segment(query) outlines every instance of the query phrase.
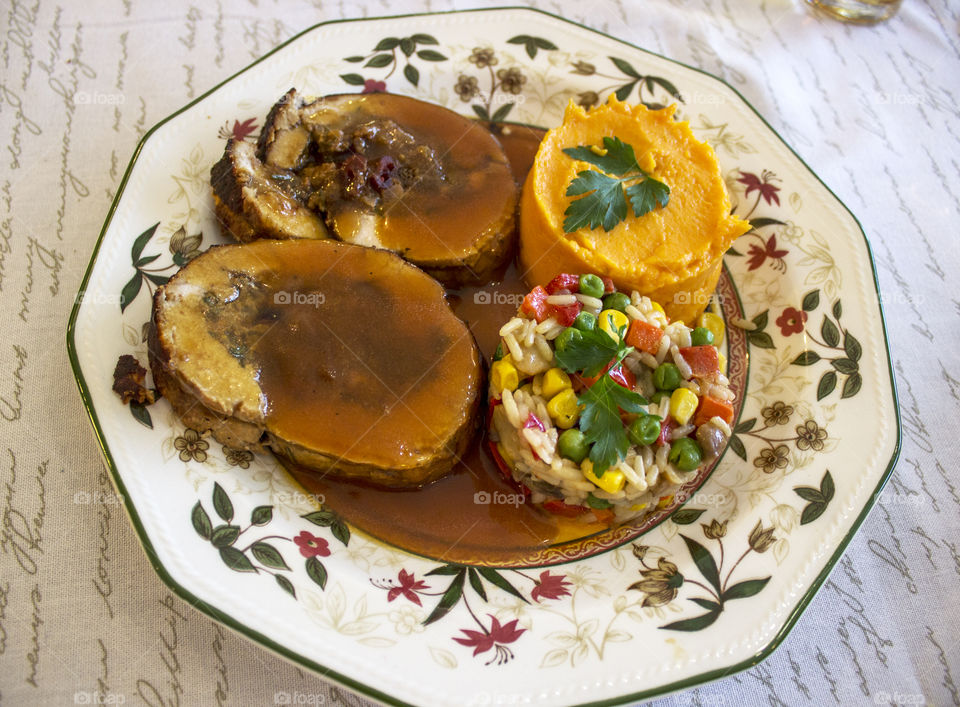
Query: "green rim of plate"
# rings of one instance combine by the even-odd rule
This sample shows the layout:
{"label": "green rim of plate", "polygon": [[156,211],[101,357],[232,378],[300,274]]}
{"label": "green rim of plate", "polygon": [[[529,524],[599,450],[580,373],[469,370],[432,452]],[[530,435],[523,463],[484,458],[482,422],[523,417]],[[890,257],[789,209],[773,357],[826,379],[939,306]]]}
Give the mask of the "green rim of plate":
{"label": "green rim of plate", "polygon": [[891,389],[896,429],[896,444],[889,462],[870,498],[854,521],[849,531],[771,641],[751,657],[725,668],[716,669],[668,684],[606,700],[582,703],[580,707],[602,707],[649,699],[692,688],[749,669],[766,659],[784,641],[831,572],[873,506],[877,497],[887,482],[900,455],[902,440],[902,429],[898,398],[875,262],[870,244],[858,219],[848,208],[735,87],[711,73],[642,48],[608,34],[541,9],[524,6],[501,6],[497,7],[330,20],[316,24],[295,35],[160,121],[145,133],[137,145],[120,182],[82,280],[67,326],[67,351],[79,391],[113,481],[148,559],[161,580],[179,597],[204,614],[277,654],[322,676],[366,696],[391,705],[410,705],[378,689],[335,671],[276,642],[202,600],[174,580],[160,561],[126,489],[106,442],[78,360],[75,339],[75,327],[80,305],[103,241],[135,164],[147,140],[163,125],[275,53],[320,27],[344,23],[417,17],[518,10],[544,15],[707,76],[732,90],[851,217],[864,240],[875,288]]}

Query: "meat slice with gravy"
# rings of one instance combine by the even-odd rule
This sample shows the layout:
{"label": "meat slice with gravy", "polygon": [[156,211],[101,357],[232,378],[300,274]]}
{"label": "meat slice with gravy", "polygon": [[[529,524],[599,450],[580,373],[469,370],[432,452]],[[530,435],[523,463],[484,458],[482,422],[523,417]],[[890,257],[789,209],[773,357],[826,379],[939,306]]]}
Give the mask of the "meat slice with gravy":
{"label": "meat slice with gravy", "polygon": [[425,273],[388,251],[325,240],[259,240],[249,244],[216,246],[187,264],[155,293],[149,351],[155,384],[184,423],[230,447],[251,450],[268,449],[293,462],[338,476],[396,488],[420,486],[447,474],[464,451],[477,426],[482,384],[481,358],[470,331],[450,310],[443,288]]}
{"label": "meat slice with gravy", "polygon": [[[300,207],[322,217],[330,235],[342,241],[392,250],[450,287],[487,282],[510,256],[515,240],[518,191],[507,157],[495,137],[480,124],[445,108],[408,97],[384,93],[336,95],[307,100],[291,88],[271,110],[259,137],[254,158],[277,190],[292,197],[289,220],[300,218]],[[229,205],[226,195],[245,191],[228,182],[235,174],[248,181],[247,170],[236,170],[238,148],[247,164],[251,162],[244,148],[230,145],[213,171],[215,199]],[[263,237],[319,237],[302,226],[283,228],[282,208],[279,219],[262,232]],[[257,226],[236,229],[232,212],[217,206],[223,229],[243,241],[257,236]],[[271,190],[261,190],[269,197],[275,196]],[[248,206],[246,211],[264,211]],[[271,216],[279,210],[266,209]]]}

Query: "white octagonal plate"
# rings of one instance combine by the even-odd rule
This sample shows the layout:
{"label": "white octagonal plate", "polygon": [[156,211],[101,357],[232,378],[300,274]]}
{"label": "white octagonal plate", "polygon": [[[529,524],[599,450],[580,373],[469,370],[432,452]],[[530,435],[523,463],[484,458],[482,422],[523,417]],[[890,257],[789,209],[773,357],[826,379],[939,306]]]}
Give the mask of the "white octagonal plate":
{"label": "white octagonal plate", "polygon": [[[515,8],[327,23],[304,32],[154,127],[138,146],[107,218],[71,319],[67,340],[77,380],[111,474],[146,551],[162,579],[179,595],[245,636],[330,679],[384,702],[441,705],[504,703],[570,704],[627,702],[681,689],[755,665],[779,644],[830,571],[886,480],[899,451],[900,427],[879,299],[869,247],[857,221],[736,91],[714,77],[542,12]],[[149,316],[150,293],[193,253],[219,241],[209,190],[209,169],[221,154],[226,136],[253,140],[270,105],[291,86],[313,95],[362,90],[400,92],[487,119],[553,127],[569,99],[592,105],[614,92],[630,101],[679,104],[679,116],[718,153],[738,213],[755,225],[725,257],[733,309],[750,323],[734,365],[747,369],[743,406],[729,449],[709,479],[675,516],[632,541],[577,560],[548,566],[475,567],[415,556],[372,539],[304,492],[268,457],[230,451],[180,424],[164,400],[145,408],[124,406],[111,390],[114,364],[125,353],[146,361],[143,327]]]}

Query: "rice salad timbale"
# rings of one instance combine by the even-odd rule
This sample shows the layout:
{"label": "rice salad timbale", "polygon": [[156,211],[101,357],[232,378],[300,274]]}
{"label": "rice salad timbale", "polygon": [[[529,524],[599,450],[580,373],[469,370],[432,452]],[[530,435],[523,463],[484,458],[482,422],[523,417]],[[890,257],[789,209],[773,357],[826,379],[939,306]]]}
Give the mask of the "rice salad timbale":
{"label": "rice salad timbale", "polygon": [[679,321],[670,322],[660,305],[637,293],[618,292],[609,278],[565,273],[526,294],[517,314],[499,329],[500,343],[490,369],[489,397],[490,403],[489,427],[491,447],[501,471],[529,497],[529,501],[554,514],[609,524],[635,519],[671,504],[679,487],[722,452],[731,434],[735,396],[726,377],[726,360],[719,350],[726,330],[716,304],[699,316],[694,329]]}

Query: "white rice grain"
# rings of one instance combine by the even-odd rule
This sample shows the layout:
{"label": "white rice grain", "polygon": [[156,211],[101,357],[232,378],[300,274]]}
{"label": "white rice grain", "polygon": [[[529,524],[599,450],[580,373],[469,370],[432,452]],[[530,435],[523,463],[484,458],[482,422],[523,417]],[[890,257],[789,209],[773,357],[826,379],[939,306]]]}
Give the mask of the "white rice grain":
{"label": "white rice grain", "polygon": [[644,364],[650,368],[655,369],[659,364],[656,358],[652,355],[646,352],[641,352],[639,355],[639,360]]}
{"label": "white rice grain", "polygon": [[757,329],[757,325],[754,322],[740,318],[731,318],[730,323],[739,328],[748,331],[753,331]]}
{"label": "white rice grain", "polygon": [[519,428],[521,424],[520,414],[515,400],[511,391],[505,389],[502,393],[501,402],[510,424],[515,428]]}
{"label": "white rice grain", "polygon": [[503,336],[503,340],[515,362],[523,359],[522,350],[514,334],[512,332]]}
{"label": "white rice grain", "polygon": [[663,476],[668,482],[672,484],[679,485],[683,483],[683,479],[681,479],[669,464],[663,469]]}
{"label": "white rice grain", "polygon": [[645,318],[642,312],[635,306],[631,304],[625,308],[625,313],[632,319],[645,321]]}
{"label": "white rice grain", "polygon": [[649,488],[653,488],[656,484],[659,478],[660,471],[658,465],[650,463],[646,465],[646,469],[645,478]]}
{"label": "white rice grain", "polygon": [[722,432],[728,438],[732,435],[732,431],[728,423],[722,418],[718,416],[715,416],[710,419],[710,423]]}
{"label": "white rice grain", "polygon": [[509,334],[519,329],[523,324],[524,320],[519,317],[515,317],[502,326],[499,332],[500,337],[504,337]]}
{"label": "white rice grain", "polygon": [[659,447],[655,456],[656,464],[662,472],[667,470],[669,464],[668,461],[668,457],[670,449],[669,445],[665,444]]}
{"label": "white rice grain", "polygon": [[580,293],[579,293],[574,296],[578,300],[587,308],[594,309],[598,311],[602,310],[602,300],[598,298],[593,297]]}
{"label": "white rice grain", "polygon": [[671,433],[671,441],[675,441],[687,436],[695,429],[695,425],[688,424],[674,429]]}
{"label": "white rice grain", "polygon": [[671,346],[670,351],[674,362],[677,366],[684,380],[692,378],[692,370],[687,362],[683,358],[679,351],[679,347],[675,344]]}
{"label": "white rice grain", "polygon": [[528,348],[533,346],[536,333],[535,328],[536,324],[535,320],[527,320],[527,322],[523,332],[523,346]]}
{"label": "white rice grain", "polygon": [[701,393],[701,387],[693,380],[686,380],[681,382],[680,386],[689,390],[698,395],[702,394]]}
{"label": "white rice grain", "polygon": [[711,383],[707,385],[705,390],[703,392],[709,396],[726,402],[730,402],[734,400],[736,396],[734,392],[729,388]]}
{"label": "white rice grain", "polygon": [[545,339],[549,341],[555,339],[560,333],[567,328],[561,324],[554,322],[551,328],[543,332],[542,333]]}
{"label": "white rice grain", "polygon": [[666,334],[661,338],[656,358],[657,364],[663,363],[670,348],[672,343],[670,337]]}
{"label": "white rice grain", "polygon": [[638,475],[634,468],[622,461],[617,467],[624,475],[629,485],[633,486],[637,491],[642,492],[646,491],[647,485],[645,480],[642,475]]}
{"label": "white rice grain", "polygon": [[[558,325],[558,323],[555,317],[549,317],[542,322],[536,325],[535,331],[542,334],[548,331],[554,327]],[[501,329],[501,331],[501,337],[503,334]]]}
{"label": "white rice grain", "polygon": [[554,354],[551,347],[544,336],[538,333],[534,335],[534,339],[533,342],[545,360],[552,361]]}
{"label": "white rice grain", "polygon": [[545,300],[547,304],[559,306],[567,306],[575,304],[577,301],[577,297],[572,294],[557,294],[553,295],[549,295]]}

